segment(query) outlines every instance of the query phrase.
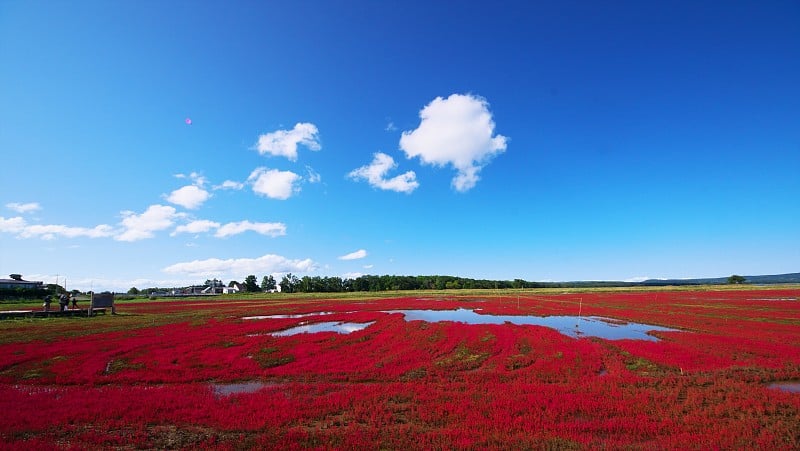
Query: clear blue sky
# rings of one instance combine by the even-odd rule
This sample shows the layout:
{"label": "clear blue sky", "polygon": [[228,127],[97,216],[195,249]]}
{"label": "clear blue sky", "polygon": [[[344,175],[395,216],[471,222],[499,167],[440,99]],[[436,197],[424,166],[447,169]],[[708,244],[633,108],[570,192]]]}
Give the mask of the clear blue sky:
{"label": "clear blue sky", "polygon": [[623,280],[800,272],[800,5],[796,1],[704,2],[454,2],[312,1],[228,2],[76,2],[0,1],[0,277],[13,273],[48,282],[67,277],[68,288],[120,290],[199,283],[213,276],[227,281],[267,275],[445,274],[474,278],[544,280]]}

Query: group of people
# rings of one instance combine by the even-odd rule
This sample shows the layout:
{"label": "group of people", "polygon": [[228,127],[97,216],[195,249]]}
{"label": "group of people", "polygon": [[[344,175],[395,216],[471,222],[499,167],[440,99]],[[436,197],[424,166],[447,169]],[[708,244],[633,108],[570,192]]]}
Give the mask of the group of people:
{"label": "group of people", "polygon": [[[62,293],[59,297],[59,304],[61,312],[67,311],[70,300],[71,300],[73,309],[77,309],[77,298],[73,293],[70,297]],[[52,301],[52,297],[50,295],[46,295],[44,299],[43,307],[45,311],[50,311],[50,305]]]}

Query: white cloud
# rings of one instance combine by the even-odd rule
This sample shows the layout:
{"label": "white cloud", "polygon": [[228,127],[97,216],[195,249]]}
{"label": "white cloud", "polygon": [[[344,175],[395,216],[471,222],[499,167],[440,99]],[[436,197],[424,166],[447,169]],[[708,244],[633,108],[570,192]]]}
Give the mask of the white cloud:
{"label": "white cloud", "polygon": [[385,128],[385,131],[391,132],[392,131],[396,131],[397,129],[396,125],[391,121],[389,121]]}
{"label": "white cloud", "polygon": [[174,236],[180,233],[203,233],[220,227],[220,223],[208,220],[196,220],[188,223],[184,225],[177,226],[171,235]]}
{"label": "white cloud", "polygon": [[253,231],[262,235],[266,235],[272,237],[281,236],[286,234],[286,225],[282,223],[255,223],[245,220],[246,221],[228,223],[220,227],[215,234],[216,237],[222,238],[242,233],[249,231]]}
{"label": "white cloud", "polygon": [[412,171],[387,179],[386,174],[397,166],[392,157],[380,152],[374,153],[374,159],[369,165],[363,166],[352,171],[348,175],[348,177],[355,180],[362,179],[367,180],[370,185],[378,189],[407,193],[413,192],[419,185],[416,179],[416,174]]}
{"label": "white cloud", "polygon": [[374,265],[370,264],[368,265],[364,265],[363,268],[366,269],[372,269]]}
{"label": "white cloud", "polygon": [[321,149],[317,128],[314,124],[308,123],[297,123],[292,130],[279,130],[259,136],[256,149],[261,155],[268,154],[275,156],[282,156],[287,158],[292,161],[296,161],[297,157],[297,146],[301,144],[313,151],[317,151]]}
{"label": "white cloud", "polygon": [[474,187],[479,178],[478,173],[488,162],[494,156],[505,151],[507,138],[501,135],[493,136],[495,125],[485,99],[471,95],[454,94],[445,99],[438,97],[422,109],[419,114],[421,121],[417,129],[403,132],[400,141],[400,147],[409,158],[419,157],[422,163],[437,166],[451,165],[458,172],[452,181],[452,186],[461,193]]}
{"label": "white cloud", "polygon": [[192,172],[188,175],[186,175],[181,173],[175,174],[175,177],[181,179],[191,179],[193,184],[198,186],[203,187],[207,181],[205,177],[200,174],[196,172]]}
{"label": "white cloud", "polygon": [[18,233],[25,229],[26,221],[21,217],[16,217],[8,218],[0,217],[0,232],[11,233]]}
{"label": "white cloud", "polygon": [[646,280],[650,280],[651,278],[647,276],[636,276],[638,277],[634,277],[627,279],[625,279],[624,282],[628,282],[635,283],[642,282]]}
{"label": "white cloud", "polygon": [[152,205],[143,213],[138,215],[131,211],[124,211],[121,213],[123,217],[121,224],[125,230],[114,238],[119,241],[134,241],[154,237],[154,232],[169,228],[177,218],[182,217],[173,207],[160,205]]}
{"label": "white cloud", "polygon": [[34,211],[40,210],[41,208],[40,204],[36,202],[25,203],[23,204],[14,202],[12,203],[7,203],[6,207],[18,213],[28,213]]}
{"label": "white cloud", "polygon": [[172,192],[166,199],[169,202],[183,207],[189,209],[195,209],[201,206],[211,195],[207,191],[200,187],[195,185],[187,185]]}
{"label": "white cloud", "polygon": [[40,238],[46,240],[50,240],[60,237],[72,238],[83,237],[94,238],[109,237],[114,235],[115,231],[111,226],[103,224],[92,228],[78,227],[74,227],[63,225],[50,225],[28,224],[22,217],[6,218],[0,217],[0,232],[12,233],[17,234],[17,238]]}
{"label": "white cloud", "polygon": [[84,237],[93,238],[110,237],[115,234],[114,228],[108,225],[103,224],[93,228],[75,227],[60,225],[28,225],[20,232],[19,237],[24,238],[32,238],[39,237],[46,240],[54,239],[59,236],[70,238]]}
{"label": "white cloud", "polygon": [[236,181],[226,180],[221,185],[217,185],[212,188],[215,190],[240,190],[244,188],[244,184]]}
{"label": "white cloud", "polygon": [[282,171],[260,167],[255,169],[247,179],[252,185],[253,191],[257,194],[263,195],[273,199],[286,200],[300,189],[294,185],[302,178],[300,176],[290,171]]}
{"label": "white cloud", "polygon": [[353,279],[353,280],[363,276],[365,274],[358,272],[348,272],[350,273],[345,273],[341,275],[342,279]]}
{"label": "white cloud", "polygon": [[338,259],[343,260],[353,260],[365,258],[367,255],[367,251],[363,249],[358,250],[345,255],[338,257]]}
{"label": "white cloud", "polygon": [[222,259],[214,258],[177,263],[162,269],[166,273],[190,275],[197,277],[225,277],[242,278],[250,274],[269,274],[293,272],[303,273],[316,270],[318,265],[311,259],[300,260],[296,259],[292,260],[278,255],[268,254],[257,258]]}
{"label": "white cloud", "polygon": [[306,165],[306,169],[307,175],[306,179],[309,183],[313,183],[312,184],[321,182],[321,175],[312,168],[310,166]]}

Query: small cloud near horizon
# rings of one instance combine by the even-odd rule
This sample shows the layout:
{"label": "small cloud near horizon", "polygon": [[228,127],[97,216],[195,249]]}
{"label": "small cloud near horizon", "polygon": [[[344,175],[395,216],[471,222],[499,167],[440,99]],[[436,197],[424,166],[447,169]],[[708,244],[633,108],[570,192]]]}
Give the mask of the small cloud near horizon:
{"label": "small cloud near horizon", "polygon": [[366,250],[362,249],[355,251],[345,255],[338,257],[339,260],[353,260],[365,258],[368,255]]}
{"label": "small cloud near horizon", "polygon": [[290,259],[276,254],[267,254],[256,258],[239,258],[225,259],[211,258],[178,263],[165,267],[162,271],[169,274],[182,274],[197,277],[240,278],[244,274],[254,274],[297,273],[304,273],[315,271],[319,265],[311,259]]}

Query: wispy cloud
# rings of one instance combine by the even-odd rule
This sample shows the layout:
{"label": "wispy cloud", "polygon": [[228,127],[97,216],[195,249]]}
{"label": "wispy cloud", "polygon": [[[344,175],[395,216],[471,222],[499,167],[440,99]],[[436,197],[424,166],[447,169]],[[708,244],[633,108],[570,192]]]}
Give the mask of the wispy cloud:
{"label": "wispy cloud", "polygon": [[195,172],[191,172],[191,173],[187,175],[182,173],[175,174],[175,177],[181,179],[190,179],[192,182],[192,184],[202,187],[207,183],[207,179],[199,173]]}
{"label": "wispy cloud", "polygon": [[419,185],[416,179],[416,174],[412,171],[408,171],[403,174],[387,179],[386,174],[397,166],[392,157],[380,152],[374,154],[373,161],[369,164],[356,169],[349,173],[348,177],[354,180],[364,179],[372,186],[379,189],[407,193],[413,192]]}
{"label": "wispy cloud", "polygon": [[339,260],[353,260],[365,258],[368,255],[366,250],[362,249],[355,251],[345,255],[338,257]]}
{"label": "wispy cloud", "polygon": [[190,233],[195,234],[215,231],[214,236],[218,238],[225,238],[250,231],[255,232],[259,234],[274,237],[286,235],[286,224],[277,222],[252,222],[247,220],[222,224],[218,222],[207,220],[195,220],[185,224],[177,226],[171,234],[173,236],[183,233]]}
{"label": "wispy cloud", "polygon": [[302,177],[290,171],[282,171],[260,167],[255,169],[247,179],[256,194],[265,196],[274,199],[283,200],[287,199],[301,189],[295,185]]}
{"label": "wispy cloud", "polygon": [[312,259],[288,259],[282,256],[273,254],[269,254],[256,258],[241,258],[225,259],[213,258],[177,263],[164,268],[163,272],[171,274],[183,274],[198,277],[207,277],[242,278],[251,274],[270,274],[291,272],[304,273],[316,270],[318,266]]}
{"label": "wispy cloud", "polygon": [[18,233],[25,229],[26,221],[21,217],[16,217],[8,218],[0,217],[0,232],[9,233]]}
{"label": "wispy cloud", "polygon": [[454,94],[445,99],[438,97],[422,109],[419,114],[421,120],[420,124],[415,130],[403,132],[400,141],[400,147],[409,158],[419,157],[422,163],[437,166],[451,165],[458,172],[451,182],[455,191],[464,192],[474,187],[480,178],[478,174],[491,158],[507,149],[507,137],[500,135],[494,135],[495,124],[485,99],[471,95]]}
{"label": "wispy cloud", "polygon": [[219,228],[221,224],[220,223],[208,220],[195,220],[186,224],[177,226],[170,236],[174,236],[181,233],[190,233],[195,234],[208,232]]}
{"label": "wispy cloud", "polygon": [[221,184],[213,187],[214,190],[240,190],[244,188],[244,183],[228,180],[226,180]]}
{"label": "wispy cloud", "polygon": [[39,237],[46,240],[50,240],[60,236],[67,238],[74,238],[81,237],[96,238],[109,237],[115,235],[115,229],[108,225],[99,225],[93,228],[74,227],[63,225],[27,225],[19,235],[22,238],[32,238]]}
{"label": "wispy cloud", "polygon": [[40,204],[36,202],[24,203],[19,203],[13,202],[8,204],[7,202],[6,207],[18,213],[22,213],[22,214],[40,210],[41,208]]}
{"label": "wispy cloud", "polygon": [[280,130],[260,135],[255,148],[262,155],[267,154],[285,157],[292,161],[297,161],[297,151],[298,145],[302,145],[313,151],[317,151],[321,149],[321,145],[319,139],[319,132],[316,126],[311,123],[297,123],[292,130]]}
{"label": "wispy cloud", "polygon": [[286,225],[282,223],[270,223],[256,222],[256,223],[245,220],[246,221],[228,223],[222,226],[216,231],[215,236],[221,238],[243,233],[248,231],[252,231],[262,235],[271,236],[271,237],[282,236],[286,234]]}
{"label": "wispy cloud", "polygon": [[24,218],[20,217],[6,218],[0,217],[0,232],[16,234],[17,238],[39,238],[45,240],[51,240],[59,237],[70,238],[86,237],[93,238],[112,237],[116,232],[114,228],[105,224],[90,228],[53,224],[49,225],[45,224],[28,224]]}
{"label": "wispy cloud", "polygon": [[317,172],[311,167],[307,165],[306,164],[306,169],[307,175],[306,179],[309,183],[313,183],[312,184],[321,182],[322,179],[320,174]]}

